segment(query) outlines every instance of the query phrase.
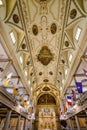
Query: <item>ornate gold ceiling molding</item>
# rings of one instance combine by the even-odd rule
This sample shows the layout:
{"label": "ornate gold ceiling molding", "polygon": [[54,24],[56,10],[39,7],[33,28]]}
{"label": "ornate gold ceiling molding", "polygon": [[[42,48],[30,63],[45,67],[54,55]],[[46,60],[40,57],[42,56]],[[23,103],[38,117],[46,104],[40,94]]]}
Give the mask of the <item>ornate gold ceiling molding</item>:
{"label": "ornate gold ceiling molding", "polygon": [[79,20],[80,18],[85,17],[84,12],[83,14],[80,8],[79,8],[77,3],[79,2],[74,1],[70,1],[70,7],[69,5],[68,15],[66,16],[68,16],[66,20],[67,20],[66,25],[66,27],[74,22]]}
{"label": "ornate gold ceiling molding", "polygon": [[74,3],[75,3],[77,7],[80,11],[81,13],[82,11],[83,15],[86,15],[87,17],[87,12],[85,8],[85,5],[87,8],[87,2],[83,0],[75,0]]}
{"label": "ornate gold ceiling molding", "polygon": [[17,52],[21,52],[19,51],[23,52],[27,52],[29,56],[29,49],[27,43],[25,36],[20,44],[17,44]]}
{"label": "ornate gold ceiling molding", "polygon": [[11,25],[12,23],[12,26],[18,27],[19,29],[23,30],[22,21],[21,20],[21,16],[19,10],[18,4],[16,2],[15,4],[12,11],[9,16],[8,19],[5,20],[5,23],[7,23]]}
{"label": "ornate gold ceiling molding", "polygon": [[[28,44],[26,45],[28,45],[29,53],[29,54],[31,58],[31,62],[33,67],[33,71],[35,76],[36,77],[35,69],[34,65],[34,61],[32,60],[34,60],[31,52],[32,52],[32,48],[31,43],[32,41],[30,35],[30,30],[29,25],[30,27],[30,23],[29,19],[30,21],[29,16],[28,7],[26,6],[28,6],[27,2],[26,2],[23,0],[19,0],[18,3],[19,9],[22,16],[22,21],[24,30],[26,35],[26,39]],[[36,79],[36,84],[37,82],[37,78],[34,79]]]}
{"label": "ornate gold ceiling molding", "polygon": [[43,46],[40,51],[37,57],[40,62],[44,65],[48,65],[51,61],[52,59],[53,61],[53,55],[50,50],[47,46]]}
{"label": "ornate gold ceiling molding", "polygon": [[8,25],[13,29],[11,30],[15,31],[16,41],[16,46],[17,44],[16,48],[17,46],[17,52],[18,50],[18,49],[25,35],[24,31],[16,26],[12,24],[8,23],[6,24]]}
{"label": "ornate gold ceiling molding", "polygon": [[[27,10],[26,14],[28,15],[29,15],[29,22],[31,25],[33,21],[34,23],[37,13],[38,15],[38,7],[35,2],[34,0],[30,1],[32,0],[26,0],[25,7],[26,5]],[[33,9],[33,13],[32,10],[29,9],[31,9],[31,5]],[[21,0],[23,1],[24,1],[25,0]],[[23,3],[24,3],[25,2],[23,2]],[[27,13],[28,11],[28,14]]]}
{"label": "ornate gold ceiling molding", "polygon": [[42,83],[37,86],[35,86],[34,91],[34,92],[38,91],[42,89],[46,86],[51,89],[55,89],[53,90],[58,91],[60,90],[54,85],[50,83]]}
{"label": "ornate gold ceiling molding", "polygon": [[5,2],[6,8],[6,12],[5,21],[9,18],[11,14],[16,3],[16,0],[12,1],[10,0],[6,0],[6,4]]}
{"label": "ornate gold ceiling molding", "polygon": [[75,45],[73,44],[72,43],[69,39],[66,34],[64,34],[64,38],[62,48],[61,52],[62,51],[70,51],[74,49],[75,49]]}
{"label": "ornate gold ceiling molding", "polygon": [[[75,73],[77,67],[79,63],[80,59],[84,52],[87,45],[86,43],[87,39],[86,34],[87,36],[87,28],[84,28],[84,31],[83,36],[80,40],[79,43],[79,48],[77,52],[76,57],[72,65],[71,70],[69,74],[69,76],[66,81],[65,86],[65,87],[61,96],[63,97],[67,89],[68,88],[74,73]],[[86,22],[87,24],[87,21]],[[84,25],[85,27],[85,24]],[[80,48],[81,48],[81,49],[80,50]]]}
{"label": "ornate gold ceiling molding", "polygon": [[[28,89],[26,79],[24,79],[24,76],[20,67],[19,63],[17,59],[17,55],[15,55],[15,51],[13,51],[13,49],[11,45],[12,43],[10,37],[9,39],[9,35],[7,31],[6,30],[5,25],[1,20],[0,22],[0,28],[1,30],[0,31],[1,39],[3,43],[4,48],[5,48],[8,53],[8,54],[12,60],[14,65],[15,66],[18,73],[20,77],[23,84],[27,91],[28,92],[30,93],[29,88]],[[3,31],[2,32],[2,30],[3,30]]]}
{"label": "ornate gold ceiling molding", "polygon": [[75,42],[74,44],[74,38],[73,34],[75,26],[82,20],[80,19],[77,20],[71,24],[66,27],[64,31],[67,37],[72,44],[75,49],[75,44],[74,46]]}
{"label": "ornate gold ceiling molding", "polygon": [[[52,0],[50,6],[49,11],[50,11],[52,16],[54,20],[58,20],[58,18],[56,18],[54,12],[52,11],[52,7],[55,2],[56,1]],[[59,8],[55,8],[57,9],[57,13],[60,13],[58,12]],[[58,15],[57,14],[57,16],[58,16]]]}
{"label": "ornate gold ceiling molding", "polygon": [[44,3],[46,1],[47,3],[51,1],[51,0],[34,0],[39,3],[42,2]]}

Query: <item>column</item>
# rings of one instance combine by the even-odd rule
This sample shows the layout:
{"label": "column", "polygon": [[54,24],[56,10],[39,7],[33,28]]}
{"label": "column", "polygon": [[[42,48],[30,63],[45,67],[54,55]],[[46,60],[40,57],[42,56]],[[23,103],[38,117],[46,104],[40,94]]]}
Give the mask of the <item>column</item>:
{"label": "column", "polygon": [[59,100],[60,104],[60,107],[63,114],[64,114],[64,108],[62,99]]}
{"label": "column", "polygon": [[30,125],[30,130],[32,130],[32,120],[31,118]]}
{"label": "column", "polygon": [[6,120],[5,119],[3,130],[8,130],[10,122],[11,112],[13,111],[9,110],[7,113]]}
{"label": "column", "polygon": [[26,130],[26,123],[27,121],[25,117],[24,119],[24,123],[23,130]]}
{"label": "column", "polygon": [[68,118],[70,126],[70,130],[74,130],[72,123],[72,121],[73,120],[69,119]]}
{"label": "column", "polygon": [[78,118],[75,114],[75,120],[77,125],[77,129],[80,130],[80,126],[79,123]]}
{"label": "column", "polygon": [[32,130],[34,130],[35,125],[35,121],[33,119],[32,124]]}
{"label": "column", "polygon": [[85,120],[86,130],[87,128],[87,112],[85,108],[85,114],[86,118],[85,116]]}
{"label": "column", "polygon": [[27,120],[27,129],[30,130],[30,120]]}
{"label": "column", "polygon": [[19,115],[18,118],[17,123],[16,130],[19,130],[20,124],[21,115]]}

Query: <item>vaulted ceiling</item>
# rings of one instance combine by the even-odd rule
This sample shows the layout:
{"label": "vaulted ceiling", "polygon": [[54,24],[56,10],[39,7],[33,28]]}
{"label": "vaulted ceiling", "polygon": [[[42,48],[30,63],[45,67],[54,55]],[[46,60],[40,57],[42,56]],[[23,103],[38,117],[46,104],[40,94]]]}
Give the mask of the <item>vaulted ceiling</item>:
{"label": "vaulted ceiling", "polygon": [[[0,17],[5,25],[4,25],[9,38],[10,43],[7,43],[7,47],[11,54],[13,52],[12,56],[13,64],[15,61],[15,68],[17,64],[20,68],[21,72],[21,75],[19,70],[18,69],[19,76],[23,75],[22,77],[24,84],[27,84],[25,86],[29,88],[28,92],[34,94],[32,95],[38,97],[38,96],[48,92],[52,95],[58,98],[58,96],[65,92],[65,90],[67,87],[67,83],[69,84],[77,66],[79,62],[79,58],[83,53],[85,46],[84,35],[85,37],[86,33],[85,27],[87,23],[87,2],[84,0],[16,0],[3,0],[2,6],[1,4],[0,7]],[[13,54],[14,54],[17,61],[16,62],[13,58]],[[0,50],[2,50],[1,48],[0,46]],[[77,61],[75,61],[76,59],[77,57]],[[46,89],[46,91],[43,90]]]}

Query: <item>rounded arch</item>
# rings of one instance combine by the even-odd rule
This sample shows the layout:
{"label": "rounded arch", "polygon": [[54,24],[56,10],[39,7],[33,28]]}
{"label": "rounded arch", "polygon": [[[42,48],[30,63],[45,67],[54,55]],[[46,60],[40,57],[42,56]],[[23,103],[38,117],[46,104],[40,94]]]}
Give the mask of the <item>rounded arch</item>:
{"label": "rounded arch", "polygon": [[40,95],[37,101],[37,105],[46,105],[46,104],[50,105],[51,104],[56,105],[56,101],[54,97],[53,95],[52,97],[52,95],[48,93],[43,93],[45,94]]}

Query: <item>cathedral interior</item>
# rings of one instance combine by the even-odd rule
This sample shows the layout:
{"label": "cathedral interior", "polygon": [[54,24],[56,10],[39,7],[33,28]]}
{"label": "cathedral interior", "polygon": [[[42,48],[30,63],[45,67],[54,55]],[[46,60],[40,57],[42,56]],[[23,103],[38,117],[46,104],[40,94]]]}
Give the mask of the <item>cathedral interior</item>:
{"label": "cathedral interior", "polygon": [[87,0],[0,0],[0,130],[87,130]]}

